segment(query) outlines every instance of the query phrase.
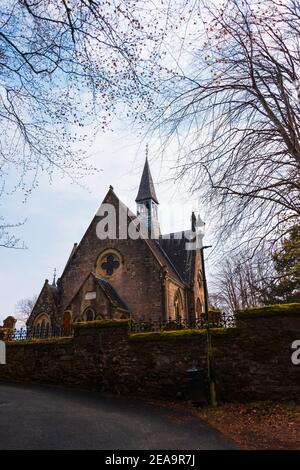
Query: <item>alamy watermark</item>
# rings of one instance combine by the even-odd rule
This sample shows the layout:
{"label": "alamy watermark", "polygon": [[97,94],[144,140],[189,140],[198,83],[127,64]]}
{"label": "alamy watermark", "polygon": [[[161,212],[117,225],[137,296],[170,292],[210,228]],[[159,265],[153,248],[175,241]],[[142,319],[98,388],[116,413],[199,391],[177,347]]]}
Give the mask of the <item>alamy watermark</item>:
{"label": "alamy watermark", "polygon": [[0,365],[5,365],[6,363],[6,346],[4,341],[0,340]]}
{"label": "alamy watermark", "polygon": [[300,365],[300,340],[296,340],[292,343],[291,347],[294,351],[291,356],[291,360],[293,365]]}
{"label": "alamy watermark", "polygon": [[185,239],[185,250],[195,250],[201,248],[204,231],[204,224],[199,215],[197,219],[193,213],[191,224],[191,229],[167,234],[165,235],[160,235],[157,214],[152,208],[143,207],[143,212],[136,217],[125,205],[120,202],[117,209],[114,204],[104,203],[102,204],[96,214],[100,219],[96,226],[96,231],[97,237],[101,240],[109,239],[111,240],[120,239],[118,240],[156,239],[160,237],[164,239]]}

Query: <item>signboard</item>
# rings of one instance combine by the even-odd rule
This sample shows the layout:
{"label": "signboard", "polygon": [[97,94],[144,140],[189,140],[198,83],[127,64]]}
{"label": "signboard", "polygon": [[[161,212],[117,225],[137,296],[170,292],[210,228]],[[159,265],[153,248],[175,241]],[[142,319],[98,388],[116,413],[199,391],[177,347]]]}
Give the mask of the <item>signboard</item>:
{"label": "signboard", "polygon": [[96,299],[96,292],[87,292],[85,295],[85,300],[91,300]]}

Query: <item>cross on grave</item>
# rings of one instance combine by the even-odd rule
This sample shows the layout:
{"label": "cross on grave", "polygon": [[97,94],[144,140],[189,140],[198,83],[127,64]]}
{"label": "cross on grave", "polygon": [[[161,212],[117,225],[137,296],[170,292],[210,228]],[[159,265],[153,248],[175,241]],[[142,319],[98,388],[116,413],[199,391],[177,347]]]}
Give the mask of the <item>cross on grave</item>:
{"label": "cross on grave", "polygon": [[114,271],[114,270],[118,268],[120,264],[118,260],[114,259],[114,255],[108,255],[105,262],[102,263],[101,266],[102,269],[106,270],[107,275],[112,275]]}

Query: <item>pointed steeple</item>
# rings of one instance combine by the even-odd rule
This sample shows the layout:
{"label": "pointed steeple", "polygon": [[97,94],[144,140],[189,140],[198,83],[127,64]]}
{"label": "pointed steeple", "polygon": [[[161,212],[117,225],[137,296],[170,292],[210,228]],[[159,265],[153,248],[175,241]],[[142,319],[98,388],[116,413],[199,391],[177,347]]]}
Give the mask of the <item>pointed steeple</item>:
{"label": "pointed steeple", "polygon": [[138,192],[136,199],[136,202],[139,203],[152,199],[156,204],[159,204],[156,194],[154,185],[149,165],[147,155],[140,184]]}
{"label": "pointed steeple", "polygon": [[146,159],[142,176],[137,197],[136,196],[137,208],[137,214],[139,218],[148,229],[148,236],[151,238],[159,238],[160,234],[160,230],[158,216],[158,200],[156,194],[154,185],[148,161],[148,146],[146,146]]}

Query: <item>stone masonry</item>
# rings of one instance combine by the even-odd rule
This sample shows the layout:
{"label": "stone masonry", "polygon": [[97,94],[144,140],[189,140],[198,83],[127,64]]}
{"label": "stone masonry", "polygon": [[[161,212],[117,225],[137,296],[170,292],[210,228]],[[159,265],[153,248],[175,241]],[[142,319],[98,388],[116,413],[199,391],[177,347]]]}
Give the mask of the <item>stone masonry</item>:
{"label": "stone masonry", "polygon": [[[75,337],[50,340],[16,341],[7,343],[7,365],[0,367],[0,380],[32,381],[49,384],[56,384],[118,394],[164,399],[188,398],[188,387],[186,370],[193,366],[206,369],[206,332],[201,330],[168,331],[159,333],[129,334],[127,320],[111,321],[100,321],[75,324]],[[218,399],[222,401],[241,401],[298,398],[300,393],[300,366],[292,365],[291,358],[293,341],[300,339],[300,304],[284,313],[239,313],[236,328],[218,329],[212,330],[212,338]]]}

